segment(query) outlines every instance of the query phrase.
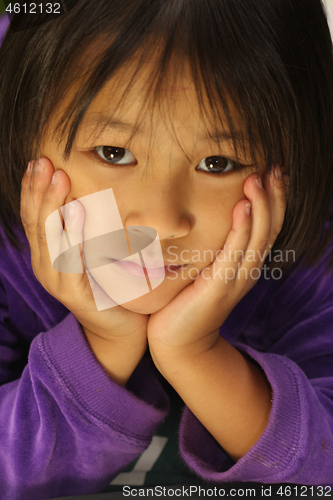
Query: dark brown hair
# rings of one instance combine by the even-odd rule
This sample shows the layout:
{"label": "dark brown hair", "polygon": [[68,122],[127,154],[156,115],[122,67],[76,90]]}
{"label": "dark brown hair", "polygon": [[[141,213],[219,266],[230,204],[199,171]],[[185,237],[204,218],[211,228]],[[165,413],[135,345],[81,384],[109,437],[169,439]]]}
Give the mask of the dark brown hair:
{"label": "dark brown hair", "polygon": [[[29,161],[37,156],[44,128],[74,82],[80,81],[80,86],[59,123],[59,136],[68,138],[63,157],[68,160],[78,127],[88,107],[108,80],[128,62],[139,55],[136,71],[140,71],[142,61],[154,55],[157,61],[150,78],[160,86],[167,73],[171,59],[189,63],[197,91],[199,104],[203,107],[203,95],[207,96],[211,108],[204,111],[218,124],[222,110],[226,117],[236,148],[242,146],[236,131],[231,104],[243,121],[253,157],[258,153],[258,140],[264,154],[267,174],[275,163],[281,164],[291,180],[284,226],[272,250],[293,250],[302,264],[313,265],[319,261],[333,236],[333,67],[332,42],[322,2],[318,0],[183,0],[79,0],[69,12],[49,21],[44,13],[39,13],[39,23],[29,21],[29,16],[22,18],[20,31],[14,32],[9,28],[0,50],[0,187],[1,193],[0,222],[13,245],[20,246],[13,227],[22,228],[19,213],[21,179]],[[287,269],[291,262],[282,262],[279,267]],[[136,74],[129,78],[128,90]],[[93,46],[95,55],[89,58]]]}

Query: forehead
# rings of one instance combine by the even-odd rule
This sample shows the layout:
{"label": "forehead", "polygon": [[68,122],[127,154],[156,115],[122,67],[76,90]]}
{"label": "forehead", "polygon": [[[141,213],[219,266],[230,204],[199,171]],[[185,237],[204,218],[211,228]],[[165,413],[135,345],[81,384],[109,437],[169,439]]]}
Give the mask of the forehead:
{"label": "forehead", "polygon": [[96,113],[104,114],[107,109],[108,115],[114,110],[133,113],[136,109],[139,112],[144,109],[158,108],[160,112],[181,106],[183,113],[186,107],[193,110],[199,107],[196,88],[189,69],[184,66],[181,72],[177,71],[171,64],[167,71],[159,81],[156,71],[155,61],[147,61],[138,67],[135,60],[124,66],[107,82],[88,108],[86,119],[90,116]]}
{"label": "forehead", "polygon": [[[127,64],[112,78],[105,85],[90,105],[81,123],[81,128],[103,127],[115,122],[123,132],[129,131],[119,122],[129,122],[137,127],[156,130],[161,123],[166,124],[170,131],[175,125],[178,131],[185,129],[189,132],[193,131],[196,135],[206,139],[208,130],[210,137],[218,142],[219,138],[231,140],[231,134],[223,107],[216,96],[213,107],[205,92],[204,84],[200,85],[200,97],[198,91],[198,81],[197,85],[186,62],[180,67],[172,63],[159,81],[156,75],[155,61],[147,61],[138,68],[135,63]],[[234,124],[233,139],[243,139],[244,131],[243,123],[230,100],[229,106]]]}
{"label": "forehead", "polygon": [[98,134],[106,129],[110,131],[120,133],[128,138],[133,137],[137,134],[141,138],[145,136],[164,139],[166,130],[182,142],[183,134],[204,137],[205,133],[205,120],[200,109],[196,87],[189,70],[183,66],[182,72],[176,72],[173,66],[160,82],[154,78],[154,64],[149,61],[140,67],[138,72],[136,64],[126,65],[112,78],[107,82],[88,108],[79,127],[79,132],[91,135]]}
{"label": "forehead", "polygon": [[[217,96],[213,100],[208,98],[205,89],[205,82],[194,78],[188,62],[172,58],[162,74],[159,59],[156,55],[143,60],[138,54],[122,66],[103,86],[87,108],[78,127],[78,135],[82,138],[82,132],[85,137],[96,137],[107,128],[125,134],[129,140],[138,132],[142,133],[157,134],[161,124],[166,125],[167,130],[178,140],[182,141],[182,134],[193,134],[193,140],[205,140],[209,137],[217,142],[234,139],[244,141],[244,129],[243,124],[234,110],[232,102],[228,102],[234,126],[232,135],[223,107]],[[72,103],[80,88],[85,82],[81,79],[72,85],[56,113],[56,122],[49,123],[54,130],[53,123],[59,123],[66,114],[66,107]],[[130,125],[125,127],[124,122]]]}
{"label": "forehead", "polygon": [[[185,107],[187,103],[193,111],[201,107],[198,101],[198,87],[202,93],[201,103],[206,108],[210,107],[206,96],[205,83],[199,75],[194,78],[192,66],[186,56],[173,52],[167,61],[163,62],[165,48],[162,41],[141,48],[118,68],[111,78],[105,82],[102,88],[89,107],[87,113],[103,111],[106,107],[110,109],[115,108],[125,110],[125,108],[135,107],[139,110],[140,106],[146,109],[156,107],[160,110],[167,108],[169,112],[175,107]],[[82,64],[86,68],[89,61],[93,62],[101,51],[100,47],[91,46],[87,52],[87,56],[79,64],[79,74]],[[89,69],[86,75],[90,78]],[[77,90],[78,84],[74,84]]]}

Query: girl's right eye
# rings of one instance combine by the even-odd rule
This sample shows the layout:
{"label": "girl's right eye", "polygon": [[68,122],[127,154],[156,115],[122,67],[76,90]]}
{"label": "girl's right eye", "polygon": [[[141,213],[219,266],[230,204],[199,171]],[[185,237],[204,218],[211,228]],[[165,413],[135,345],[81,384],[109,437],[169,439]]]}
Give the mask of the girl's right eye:
{"label": "girl's right eye", "polygon": [[134,156],[129,150],[122,148],[118,147],[106,146],[99,146],[94,149],[103,161],[116,165],[136,165],[137,161]]}

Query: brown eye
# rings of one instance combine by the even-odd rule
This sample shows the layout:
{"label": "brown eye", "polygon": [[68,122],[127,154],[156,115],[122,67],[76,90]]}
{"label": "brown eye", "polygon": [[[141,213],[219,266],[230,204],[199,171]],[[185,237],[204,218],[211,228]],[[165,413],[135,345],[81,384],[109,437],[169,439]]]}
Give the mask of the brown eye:
{"label": "brown eye", "polygon": [[212,156],[206,158],[202,160],[196,168],[198,170],[214,173],[218,173],[227,172],[233,170],[239,169],[239,164],[227,158],[220,156]]}
{"label": "brown eye", "polygon": [[133,154],[128,150],[124,148],[107,146],[100,146],[95,148],[97,153],[103,160],[112,164],[119,165],[132,165],[137,163],[135,158]]}

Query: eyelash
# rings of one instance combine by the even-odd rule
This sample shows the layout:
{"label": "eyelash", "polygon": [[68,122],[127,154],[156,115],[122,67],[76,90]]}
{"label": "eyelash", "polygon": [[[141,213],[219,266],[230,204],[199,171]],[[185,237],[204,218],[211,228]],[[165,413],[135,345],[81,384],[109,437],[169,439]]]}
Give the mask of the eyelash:
{"label": "eyelash", "polygon": [[[217,155],[213,156],[207,157],[200,161],[199,164],[205,161],[209,160],[214,161],[213,159],[225,160],[228,164],[232,162],[233,166],[230,170],[214,171],[214,167],[210,170],[200,170],[197,165],[196,170],[198,171],[207,173],[211,173],[214,175],[219,176],[231,171],[239,171],[252,165],[248,165],[242,164],[238,162],[227,157]],[[124,151],[128,152],[129,150],[120,147],[112,146],[97,146],[90,151],[99,161],[105,165],[122,166],[137,165],[137,161],[124,164],[120,164],[108,162],[105,158],[105,160],[98,154],[98,150],[102,149],[107,148]]]}

